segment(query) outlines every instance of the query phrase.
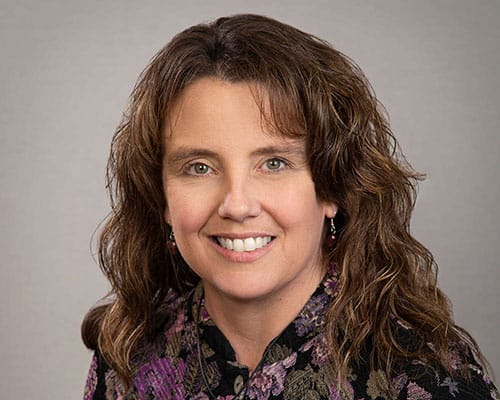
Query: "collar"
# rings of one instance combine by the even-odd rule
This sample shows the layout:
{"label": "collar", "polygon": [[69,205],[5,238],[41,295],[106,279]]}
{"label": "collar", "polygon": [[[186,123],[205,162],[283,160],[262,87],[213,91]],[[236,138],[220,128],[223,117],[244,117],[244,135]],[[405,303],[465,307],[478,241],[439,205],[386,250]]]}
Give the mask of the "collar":
{"label": "collar", "polygon": [[[311,347],[324,342],[324,327],[326,323],[326,314],[338,292],[339,286],[339,273],[335,266],[331,264],[319,285],[295,318],[266,348],[261,364],[270,364],[283,360],[285,353],[280,349],[288,349],[287,352],[309,351]],[[193,292],[189,302],[190,306],[188,312],[190,317],[198,326],[201,341],[210,348],[209,354],[217,358],[219,365],[227,363],[233,366],[237,365],[236,355],[230,343],[211,318],[205,306],[203,287],[201,281]],[[245,365],[239,367],[245,369]]]}

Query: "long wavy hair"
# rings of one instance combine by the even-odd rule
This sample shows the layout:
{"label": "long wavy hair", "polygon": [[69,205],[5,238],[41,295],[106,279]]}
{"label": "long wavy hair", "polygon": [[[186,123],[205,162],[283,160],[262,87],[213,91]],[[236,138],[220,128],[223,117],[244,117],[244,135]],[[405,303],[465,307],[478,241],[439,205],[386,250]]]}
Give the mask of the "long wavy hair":
{"label": "long wavy hair", "polygon": [[[466,343],[465,351],[471,351],[481,358],[478,347],[466,332],[454,324],[449,303],[436,284],[436,265],[430,252],[411,236],[409,225],[416,194],[416,181],[422,177],[413,171],[400,152],[384,111],[359,67],[325,41],[270,18],[254,15],[236,15],[191,27],[174,37],[152,60],[141,76],[131,96],[129,106],[113,138],[107,172],[107,180],[112,210],[99,239],[99,263],[112,287],[110,301],[89,311],[82,325],[83,341],[89,348],[97,350],[124,381],[130,384],[133,373],[132,360],[142,341],[150,339],[158,329],[158,311],[170,289],[182,294],[190,290],[199,280],[180,255],[171,256],[166,246],[169,229],[163,218],[166,203],[162,186],[163,131],[173,104],[187,86],[203,76],[230,82],[252,82],[266,89],[270,105],[266,118],[282,135],[303,137],[318,199],[337,203],[339,210],[335,221],[341,233],[334,251],[323,248],[328,262],[336,264],[340,271],[340,290],[328,314],[327,332],[331,359],[341,381],[346,378],[349,368],[363,357],[367,342],[372,343],[368,362],[391,373],[399,360],[411,358],[441,366],[450,373],[454,373],[450,364],[450,343]],[[406,347],[397,336],[398,325],[412,328],[419,340],[416,346]]]}

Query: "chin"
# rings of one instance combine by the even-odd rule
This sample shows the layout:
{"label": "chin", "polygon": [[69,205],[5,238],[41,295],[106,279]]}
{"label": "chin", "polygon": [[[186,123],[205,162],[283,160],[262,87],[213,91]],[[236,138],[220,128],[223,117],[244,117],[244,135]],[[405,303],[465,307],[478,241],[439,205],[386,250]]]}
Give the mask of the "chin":
{"label": "chin", "polygon": [[218,282],[210,283],[204,281],[205,288],[209,287],[223,296],[231,299],[235,301],[246,302],[263,300],[271,296],[279,290],[279,288],[272,284],[269,277],[260,277],[244,278],[242,277],[234,279],[226,276],[224,278],[224,282]]}

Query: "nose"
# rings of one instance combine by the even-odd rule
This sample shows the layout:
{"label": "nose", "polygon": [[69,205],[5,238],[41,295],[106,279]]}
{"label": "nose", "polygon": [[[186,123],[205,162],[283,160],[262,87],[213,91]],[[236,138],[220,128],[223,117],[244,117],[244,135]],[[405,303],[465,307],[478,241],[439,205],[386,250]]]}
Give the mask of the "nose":
{"label": "nose", "polygon": [[257,189],[248,177],[243,177],[239,178],[233,177],[224,184],[223,197],[218,209],[218,213],[220,217],[234,220],[242,223],[246,218],[259,216],[261,208]]}

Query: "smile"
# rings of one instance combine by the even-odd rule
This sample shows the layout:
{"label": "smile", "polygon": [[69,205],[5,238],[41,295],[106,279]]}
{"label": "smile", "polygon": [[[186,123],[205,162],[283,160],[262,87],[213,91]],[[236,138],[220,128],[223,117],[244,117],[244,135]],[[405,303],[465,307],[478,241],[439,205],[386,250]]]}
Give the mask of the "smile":
{"label": "smile", "polygon": [[263,247],[267,245],[273,238],[270,236],[265,236],[263,237],[251,237],[243,239],[232,239],[221,237],[216,237],[218,244],[222,247],[229,250],[237,252],[249,252]]}

